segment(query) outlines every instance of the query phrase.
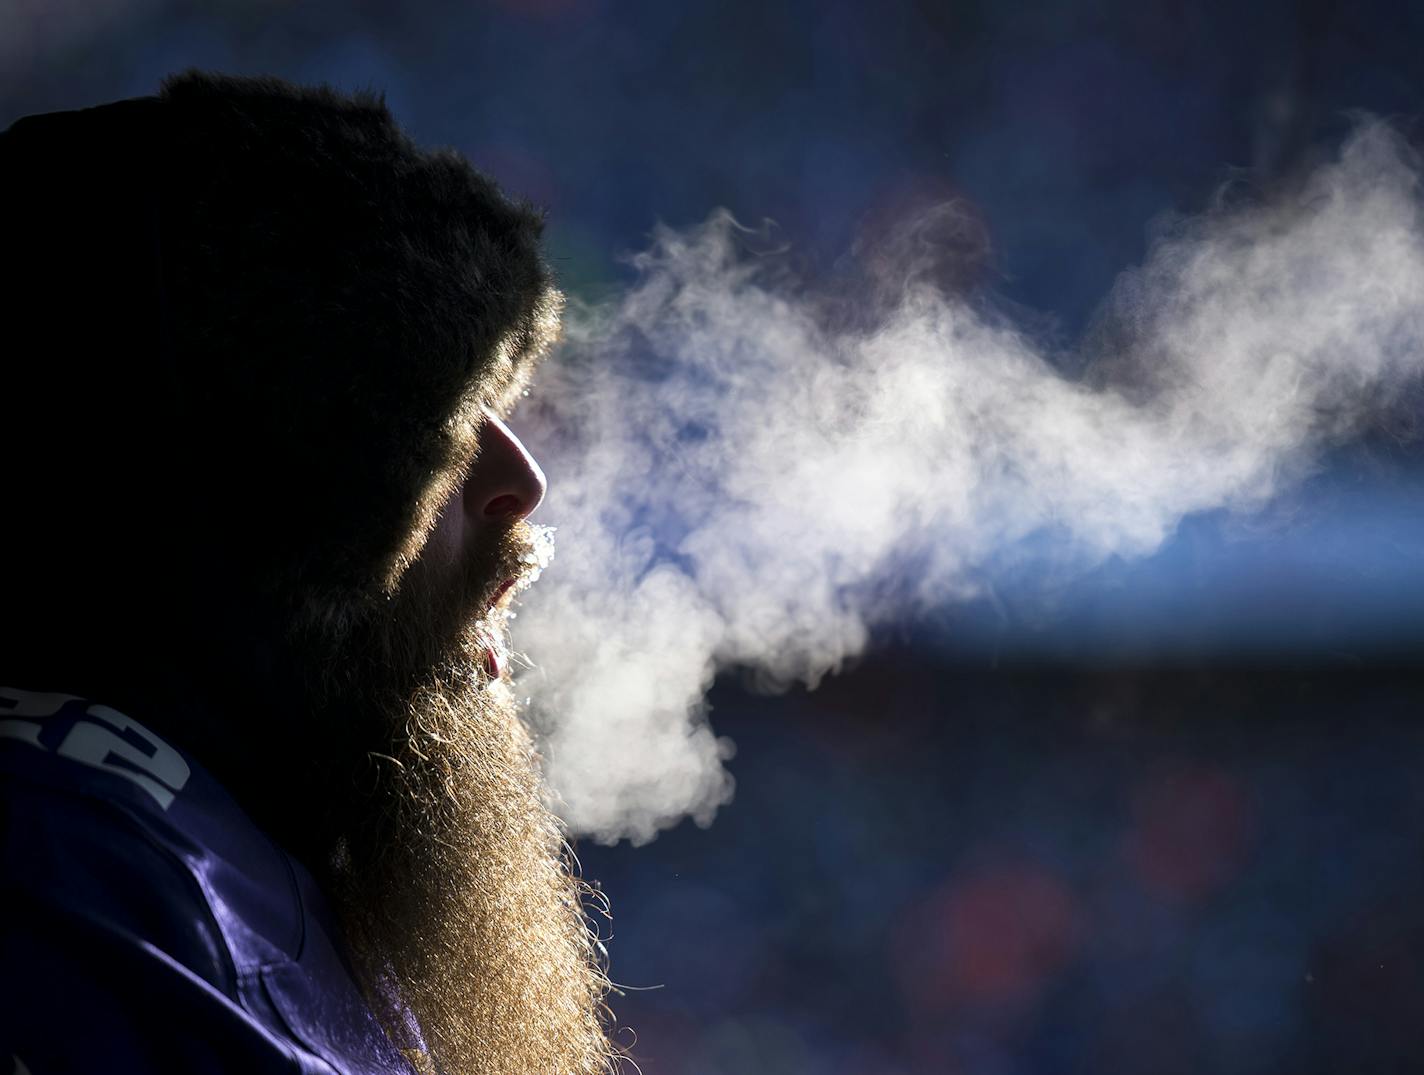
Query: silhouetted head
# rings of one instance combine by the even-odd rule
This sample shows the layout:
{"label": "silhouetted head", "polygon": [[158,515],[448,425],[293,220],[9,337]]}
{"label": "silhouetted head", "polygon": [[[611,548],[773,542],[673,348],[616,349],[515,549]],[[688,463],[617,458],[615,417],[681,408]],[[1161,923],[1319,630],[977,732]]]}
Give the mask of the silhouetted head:
{"label": "silhouetted head", "polygon": [[377,97],[191,72],[166,81],[159,96],[20,120],[0,136],[0,210],[8,277],[0,482],[7,505],[0,682],[95,697],[162,729],[215,770],[264,825],[319,872],[341,908],[356,966],[388,1027],[408,1005],[446,1070],[590,1070],[603,1065],[599,974],[557,824],[543,805],[535,755],[508,688],[502,628],[510,599],[547,558],[547,536],[525,520],[543,496],[544,475],[501,420],[557,331],[560,299],[539,251],[541,219],[452,152],[417,149]]}

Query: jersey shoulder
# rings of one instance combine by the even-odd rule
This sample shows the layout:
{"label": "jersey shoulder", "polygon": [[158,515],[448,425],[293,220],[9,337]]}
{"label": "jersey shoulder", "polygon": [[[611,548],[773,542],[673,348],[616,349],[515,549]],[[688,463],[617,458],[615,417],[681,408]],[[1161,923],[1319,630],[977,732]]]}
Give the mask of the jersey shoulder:
{"label": "jersey shoulder", "polygon": [[[25,1042],[27,1051],[11,1049],[37,1075],[55,1071],[294,1071],[370,1075],[411,1071],[369,1011],[340,955],[329,911],[311,875],[276,846],[200,764],[121,711],[74,696],[0,688],[0,972],[0,1061],[8,1041]],[[80,1008],[96,1031],[77,1037],[68,1030]]]}
{"label": "jersey shoulder", "polygon": [[176,750],[119,712],[66,695],[44,694],[0,688],[0,883],[15,906],[35,913],[79,915],[153,944],[216,988],[230,989],[235,972],[200,883],[179,852],[146,822],[150,810],[167,811],[191,776],[191,766]]}

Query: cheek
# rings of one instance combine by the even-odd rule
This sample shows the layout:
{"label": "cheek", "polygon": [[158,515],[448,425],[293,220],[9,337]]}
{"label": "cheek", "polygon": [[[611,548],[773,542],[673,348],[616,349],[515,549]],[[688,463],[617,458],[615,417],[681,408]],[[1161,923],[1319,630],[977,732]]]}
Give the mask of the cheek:
{"label": "cheek", "polygon": [[443,508],[420,555],[421,559],[428,559],[445,564],[453,563],[460,558],[460,550],[464,547],[466,523],[460,497],[458,493]]}

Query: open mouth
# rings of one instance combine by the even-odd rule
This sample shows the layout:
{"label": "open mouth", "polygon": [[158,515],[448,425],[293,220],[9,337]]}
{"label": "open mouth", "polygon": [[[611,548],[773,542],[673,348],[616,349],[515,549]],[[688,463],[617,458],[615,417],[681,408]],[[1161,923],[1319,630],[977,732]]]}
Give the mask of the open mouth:
{"label": "open mouth", "polygon": [[[491,630],[485,645],[485,671],[492,681],[501,677],[505,664],[504,646],[501,633]],[[516,585],[518,579],[510,578],[502,582],[495,592],[488,605],[487,612],[492,613],[498,609],[501,603]]]}
{"label": "open mouth", "polygon": [[496,608],[502,600],[516,584],[516,579],[510,578],[503,581],[498,588],[489,604],[490,609]]}
{"label": "open mouth", "polygon": [[485,671],[492,682],[501,678],[509,659],[509,644],[505,626],[506,613],[515,593],[522,592],[535,582],[552,559],[554,551],[552,527],[526,525],[522,526],[527,542],[514,560],[504,562],[504,569],[512,572],[493,592],[486,607],[483,631]]}

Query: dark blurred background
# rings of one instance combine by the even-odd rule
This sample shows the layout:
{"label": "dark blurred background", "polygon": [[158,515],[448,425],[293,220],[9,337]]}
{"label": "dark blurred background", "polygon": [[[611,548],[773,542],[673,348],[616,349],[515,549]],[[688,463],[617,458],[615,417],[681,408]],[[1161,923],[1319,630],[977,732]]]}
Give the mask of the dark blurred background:
{"label": "dark blurred background", "polygon": [[[601,882],[615,907],[610,948],[624,1041],[649,1075],[1139,1072],[1424,1072],[1424,728],[1416,718],[1424,681],[1415,657],[1424,641],[1424,477],[1415,440],[1394,429],[1342,450],[1261,522],[1195,517],[1153,558],[1098,568],[1047,607],[1006,585],[974,602],[886,628],[869,655],[813,692],[759,696],[730,676],[712,692],[714,726],[737,743],[737,798],[706,831],[686,824],[642,848],[580,846],[586,875]],[[154,91],[162,75],[190,66],[381,89],[418,141],[449,144],[550,211],[550,249],[567,290],[593,300],[615,292],[655,222],[690,226],[721,205],[751,224],[768,218],[808,275],[833,278],[896,220],[934,202],[958,198],[973,222],[946,286],[979,289],[1072,362],[1073,348],[1117,274],[1140,260],[1165,214],[1200,212],[1227,186],[1269,191],[1330,154],[1357,109],[1391,118],[1416,139],[1424,109],[1424,4],[1273,0],[1256,4],[701,0],[506,0],[502,3],[0,0],[0,120]]]}

